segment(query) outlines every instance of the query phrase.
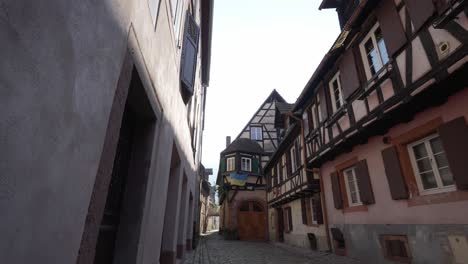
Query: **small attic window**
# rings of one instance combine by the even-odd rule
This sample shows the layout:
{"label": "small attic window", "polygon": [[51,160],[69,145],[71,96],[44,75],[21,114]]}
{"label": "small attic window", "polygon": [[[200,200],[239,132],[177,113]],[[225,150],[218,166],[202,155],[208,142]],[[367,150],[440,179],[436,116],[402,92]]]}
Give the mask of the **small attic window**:
{"label": "small attic window", "polygon": [[262,127],[258,126],[251,126],[250,129],[250,136],[251,140],[258,140],[256,141],[262,140]]}

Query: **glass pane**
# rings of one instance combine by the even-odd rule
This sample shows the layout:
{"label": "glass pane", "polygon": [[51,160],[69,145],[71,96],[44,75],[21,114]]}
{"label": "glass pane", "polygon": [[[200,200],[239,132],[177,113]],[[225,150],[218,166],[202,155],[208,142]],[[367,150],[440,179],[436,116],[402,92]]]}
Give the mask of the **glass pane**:
{"label": "glass pane", "polygon": [[436,180],[432,171],[426,173],[420,174],[422,182],[423,188],[426,189],[437,188],[437,184]]}
{"label": "glass pane", "polygon": [[429,158],[425,158],[417,161],[417,165],[419,170],[419,172],[423,172],[432,171],[432,167]]}
{"label": "glass pane", "polygon": [[447,168],[439,169],[439,171],[443,185],[445,186],[452,185],[454,184],[453,179],[453,177],[448,167]]}
{"label": "glass pane", "polygon": [[442,152],[444,152],[444,150],[441,141],[439,137],[438,137],[431,139],[430,142],[431,147],[434,154]]}
{"label": "glass pane", "polygon": [[441,153],[437,155],[435,155],[435,157],[437,165],[438,168],[445,167],[449,166],[448,165],[448,162],[446,157],[445,154],[446,153]]}
{"label": "glass pane", "polygon": [[416,159],[421,159],[419,158],[427,157],[427,151],[425,146],[424,143],[420,143],[420,144],[413,146],[413,149]]}
{"label": "glass pane", "polygon": [[357,196],[356,192],[351,192],[350,197],[351,195],[351,202],[353,203],[357,203]]}
{"label": "glass pane", "polygon": [[380,28],[377,28],[374,34],[375,36],[378,47],[381,57],[383,64],[386,64],[389,60],[387,51],[382,35]]}

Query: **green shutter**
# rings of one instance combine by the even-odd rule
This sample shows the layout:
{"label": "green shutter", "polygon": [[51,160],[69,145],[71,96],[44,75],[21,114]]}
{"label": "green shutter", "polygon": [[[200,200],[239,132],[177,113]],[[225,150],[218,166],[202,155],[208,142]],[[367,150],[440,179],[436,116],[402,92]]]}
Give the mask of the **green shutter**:
{"label": "green shutter", "polygon": [[256,158],[252,158],[252,172],[255,173],[260,174],[260,169],[259,160]]}
{"label": "green shutter", "polygon": [[226,172],[226,160],[225,158],[221,158],[220,163],[220,167],[221,173],[222,173]]}

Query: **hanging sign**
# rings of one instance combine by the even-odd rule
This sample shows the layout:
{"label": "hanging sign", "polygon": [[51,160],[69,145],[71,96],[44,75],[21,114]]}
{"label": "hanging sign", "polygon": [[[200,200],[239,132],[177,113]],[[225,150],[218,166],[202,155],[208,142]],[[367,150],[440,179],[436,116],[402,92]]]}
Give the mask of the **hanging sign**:
{"label": "hanging sign", "polygon": [[247,174],[239,173],[231,173],[230,176],[230,184],[234,186],[243,186],[246,184],[248,177],[248,175]]}

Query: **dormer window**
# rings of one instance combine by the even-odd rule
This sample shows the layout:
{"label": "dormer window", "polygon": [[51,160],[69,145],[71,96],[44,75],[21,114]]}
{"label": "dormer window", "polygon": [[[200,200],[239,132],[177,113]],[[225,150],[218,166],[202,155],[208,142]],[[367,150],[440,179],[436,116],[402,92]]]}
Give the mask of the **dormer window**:
{"label": "dormer window", "polygon": [[368,80],[372,78],[383,66],[389,62],[389,58],[382,34],[379,24],[376,24],[364,39],[360,45],[361,54],[365,68],[366,74]]}
{"label": "dormer window", "polygon": [[329,84],[329,88],[331,97],[333,112],[335,112],[339,109],[340,109],[344,102],[343,101],[342,91],[339,72],[330,80]]}
{"label": "dormer window", "polygon": [[241,170],[244,171],[250,171],[248,172],[252,171],[252,165],[251,158],[242,157],[241,160]]}
{"label": "dormer window", "polygon": [[227,167],[227,171],[234,171],[235,169],[235,157],[229,157],[226,159]]}

